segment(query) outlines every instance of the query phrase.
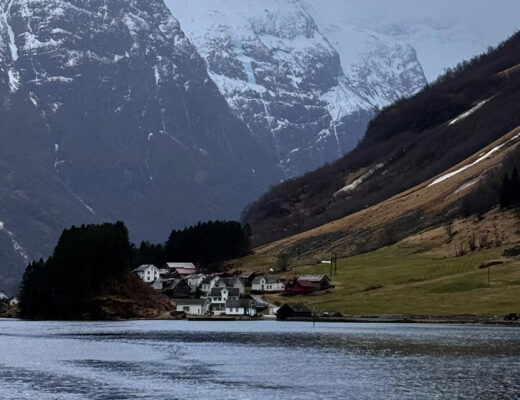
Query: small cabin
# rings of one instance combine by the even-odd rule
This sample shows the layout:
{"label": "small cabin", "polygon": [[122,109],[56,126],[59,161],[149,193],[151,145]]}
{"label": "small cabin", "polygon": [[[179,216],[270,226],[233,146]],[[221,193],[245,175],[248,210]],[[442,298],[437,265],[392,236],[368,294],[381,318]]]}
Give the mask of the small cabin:
{"label": "small cabin", "polygon": [[298,280],[301,284],[313,287],[314,291],[321,291],[326,290],[332,287],[331,282],[327,275],[321,274],[314,274],[312,275],[303,275],[298,278]]}
{"label": "small cabin", "polygon": [[176,278],[165,280],[164,279],[163,284],[162,292],[170,297],[177,299],[186,298],[191,297],[191,289],[185,280]]}
{"label": "small cabin", "polygon": [[278,309],[276,314],[278,319],[283,320],[291,318],[312,318],[312,311],[308,308],[302,304],[287,303],[289,304],[285,304]]}

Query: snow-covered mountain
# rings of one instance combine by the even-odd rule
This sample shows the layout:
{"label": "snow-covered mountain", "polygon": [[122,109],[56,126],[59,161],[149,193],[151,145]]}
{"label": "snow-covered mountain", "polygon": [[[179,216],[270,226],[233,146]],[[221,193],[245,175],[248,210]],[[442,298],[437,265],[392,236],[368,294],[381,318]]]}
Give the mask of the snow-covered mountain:
{"label": "snow-covered mountain", "polygon": [[205,63],[161,0],[45,0],[0,0],[0,250],[2,257],[0,268],[0,286],[13,289],[27,260],[49,255],[61,229],[75,223],[123,219],[129,227],[134,239],[165,240],[170,229],[208,219],[237,217],[241,209],[282,176],[275,161],[253,137],[243,123],[231,113],[227,103],[208,74]]}
{"label": "snow-covered mountain", "polygon": [[206,61],[209,74],[227,100],[234,114],[244,122],[256,139],[274,154],[287,177],[298,175],[337,158],[354,147],[362,137],[375,109],[391,103],[399,98],[409,96],[423,87],[426,80],[412,47],[383,35],[346,25],[337,25],[314,19],[314,10],[301,0],[265,0],[261,2],[237,0],[166,0],[167,5],[180,22],[183,29]]}

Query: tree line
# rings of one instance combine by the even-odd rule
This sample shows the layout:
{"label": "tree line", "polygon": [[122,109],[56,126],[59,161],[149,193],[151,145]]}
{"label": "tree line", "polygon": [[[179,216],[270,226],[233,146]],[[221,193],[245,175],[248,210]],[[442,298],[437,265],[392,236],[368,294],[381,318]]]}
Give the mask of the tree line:
{"label": "tree line", "polygon": [[209,272],[214,272],[226,260],[241,257],[249,254],[251,245],[251,230],[249,226],[232,221],[210,221],[205,223],[200,222],[196,225],[180,230],[173,230],[165,244],[154,244],[146,241],[142,242],[136,252],[134,265],[150,264],[161,265],[168,261],[191,262]]}
{"label": "tree line", "polygon": [[130,241],[127,228],[123,222],[86,225],[64,229],[51,257],[32,262],[26,268],[20,288],[20,314],[24,318],[72,319],[81,317],[92,310],[93,304],[92,300],[109,281],[121,279],[136,266],[142,264],[152,264],[161,265],[168,261],[191,262],[206,270],[217,269],[223,261],[230,258],[244,256],[250,252],[250,231],[248,226],[243,226],[236,222],[220,221],[211,221],[180,230],[173,230],[165,244],[152,244],[144,241],[137,249]]}

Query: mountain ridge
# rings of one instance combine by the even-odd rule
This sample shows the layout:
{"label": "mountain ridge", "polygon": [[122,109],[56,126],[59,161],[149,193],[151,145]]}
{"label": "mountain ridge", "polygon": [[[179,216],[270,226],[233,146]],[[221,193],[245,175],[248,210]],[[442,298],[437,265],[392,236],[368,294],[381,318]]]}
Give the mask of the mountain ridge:
{"label": "mountain ridge", "polygon": [[356,149],[334,163],[300,177],[278,185],[244,211],[243,221],[252,225],[257,244],[262,244],[314,228],[379,203],[429,179],[459,162],[500,137],[520,124],[517,106],[519,75],[514,73],[506,76],[504,71],[509,70],[520,63],[517,51],[520,45],[520,35],[516,34],[493,51],[461,64],[456,70],[451,70],[435,84],[427,87],[421,92],[408,100],[403,100],[385,109],[372,121],[364,139]]}

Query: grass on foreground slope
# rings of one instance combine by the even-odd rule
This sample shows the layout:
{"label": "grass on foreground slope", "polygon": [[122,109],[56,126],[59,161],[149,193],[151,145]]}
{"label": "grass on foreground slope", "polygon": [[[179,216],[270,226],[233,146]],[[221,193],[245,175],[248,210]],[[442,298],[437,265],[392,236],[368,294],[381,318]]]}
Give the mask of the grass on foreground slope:
{"label": "grass on foreground slope", "polygon": [[[485,262],[500,259],[503,249],[497,248],[473,252],[461,257],[443,258],[425,254],[426,249],[401,243],[369,253],[339,260],[337,274],[331,278],[336,286],[332,293],[319,296],[300,296],[292,297],[272,296],[271,300],[281,302],[302,302],[318,310],[325,311],[337,311],[349,314],[376,314],[395,313],[440,315],[459,314],[502,315],[511,312],[520,312],[520,260],[504,259],[504,264],[491,267],[490,272],[491,280],[488,284],[488,269],[478,269]],[[301,267],[291,270],[287,277],[300,274],[321,273],[330,274],[330,266],[325,264],[308,267]]]}

